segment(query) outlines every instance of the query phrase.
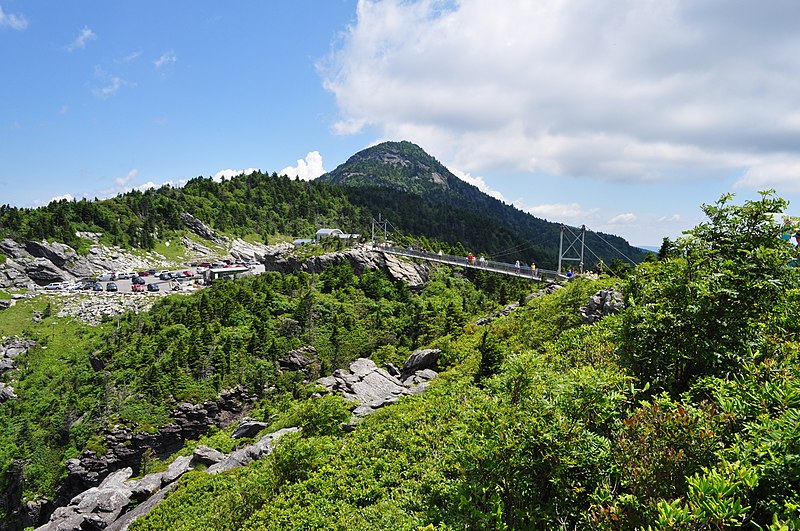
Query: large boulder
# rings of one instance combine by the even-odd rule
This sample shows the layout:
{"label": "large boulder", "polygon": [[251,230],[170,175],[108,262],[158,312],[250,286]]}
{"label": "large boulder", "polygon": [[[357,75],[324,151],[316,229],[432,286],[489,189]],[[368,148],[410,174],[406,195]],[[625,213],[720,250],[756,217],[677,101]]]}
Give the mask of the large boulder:
{"label": "large boulder", "polygon": [[430,365],[433,354],[429,353],[417,356],[414,360],[423,360],[419,366],[415,361],[408,366],[415,368],[408,373],[403,372],[403,382],[383,368],[378,368],[372,360],[365,358],[358,359],[349,366],[349,370],[338,369],[330,376],[318,379],[317,383],[329,391],[341,394],[344,398],[357,404],[352,414],[357,417],[368,414],[375,410],[394,403],[403,396],[419,393],[423,391],[431,379],[438,374],[430,369],[418,369],[414,367]]}
{"label": "large boulder", "polygon": [[618,313],[624,309],[624,299],[622,293],[612,288],[600,290],[592,295],[586,305],[579,309],[580,316],[585,324],[592,324],[597,322],[606,316]]}
{"label": "large boulder", "polygon": [[52,262],[45,258],[36,258],[24,268],[28,277],[38,284],[43,285],[53,282],[73,281],[74,277],[64,270],[59,268]]}
{"label": "large boulder", "polygon": [[12,387],[0,381],[0,404],[5,402],[9,400],[17,398]]}
{"label": "large boulder", "polygon": [[55,265],[60,268],[70,261],[75,259],[77,255],[71,247],[62,243],[41,241],[25,241],[25,249],[33,256],[47,259]]}
{"label": "large boulder", "polygon": [[404,375],[411,375],[417,371],[434,368],[441,354],[441,350],[437,349],[425,349],[421,350],[417,350],[411,354],[402,367],[401,372]]}
{"label": "large boulder", "polygon": [[235,439],[245,438],[249,438],[253,437],[268,426],[268,424],[248,418],[244,418],[234,430],[231,437]]}
{"label": "large boulder", "polygon": [[320,366],[320,361],[316,358],[317,352],[315,348],[311,346],[307,346],[294,350],[290,351],[282,358],[278,359],[278,364],[281,371],[302,372],[309,378],[314,378],[319,374]]}

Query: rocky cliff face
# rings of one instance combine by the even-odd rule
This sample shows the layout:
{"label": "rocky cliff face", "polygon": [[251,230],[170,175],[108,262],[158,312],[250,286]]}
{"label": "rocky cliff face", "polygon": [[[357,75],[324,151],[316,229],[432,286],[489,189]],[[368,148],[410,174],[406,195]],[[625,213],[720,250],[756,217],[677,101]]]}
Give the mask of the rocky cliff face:
{"label": "rocky cliff face", "polygon": [[28,241],[23,244],[7,239],[0,241],[0,252],[7,256],[5,264],[0,265],[0,288],[16,288],[32,290],[52,282],[71,282],[105,271],[133,271],[155,267],[165,267],[168,262],[165,257],[157,253],[149,252],[139,256],[127,253],[120,249],[101,245],[93,245],[86,256],[79,255],[69,246],[58,243]]}
{"label": "rocky cliff face", "polygon": [[427,265],[404,260],[394,255],[384,253],[361,247],[314,257],[302,261],[292,251],[292,246],[287,246],[278,252],[264,257],[264,263],[266,270],[287,273],[295,271],[304,271],[310,273],[321,273],[329,264],[337,265],[343,263],[349,263],[357,274],[369,269],[378,269],[386,273],[391,279],[402,281],[414,289],[420,289],[428,279],[429,270]]}

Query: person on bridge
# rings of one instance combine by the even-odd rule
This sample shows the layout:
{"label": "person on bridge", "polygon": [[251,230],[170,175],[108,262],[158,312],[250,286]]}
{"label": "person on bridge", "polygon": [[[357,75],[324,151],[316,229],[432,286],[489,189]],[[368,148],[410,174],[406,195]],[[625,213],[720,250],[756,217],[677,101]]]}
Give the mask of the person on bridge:
{"label": "person on bridge", "polygon": [[515,273],[519,274],[520,270],[520,264],[519,260],[516,260],[515,263]]}
{"label": "person on bridge", "polygon": [[536,265],[533,261],[530,266],[531,270],[531,275],[532,277],[536,277],[537,273],[536,269]]}
{"label": "person on bridge", "polygon": [[481,267],[484,267],[486,261],[483,255],[481,255],[479,259],[479,263]]}
{"label": "person on bridge", "polygon": [[475,263],[475,259],[474,255],[470,252],[469,254],[468,252],[467,259],[469,264],[474,265]]}

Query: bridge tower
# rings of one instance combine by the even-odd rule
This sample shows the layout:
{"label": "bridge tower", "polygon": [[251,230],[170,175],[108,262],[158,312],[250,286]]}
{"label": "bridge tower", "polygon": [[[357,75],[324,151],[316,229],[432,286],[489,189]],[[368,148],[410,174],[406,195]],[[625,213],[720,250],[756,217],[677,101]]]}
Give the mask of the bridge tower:
{"label": "bridge tower", "polygon": [[384,242],[388,241],[388,227],[389,221],[381,218],[381,213],[379,213],[378,220],[372,219],[372,237],[371,239],[373,247],[376,246],[376,230],[379,236],[381,231],[383,231],[383,240]]}
{"label": "bridge tower", "polygon": [[[562,261],[569,261],[578,262],[578,272],[583,273],[584,269],[585,225],[581,225],[580,229],[566,226],[562,224],[560,228],[559,258],[558,263],[558,273],[562,275]],[[565,238],[566,240],[566,250],[565,247]]]}

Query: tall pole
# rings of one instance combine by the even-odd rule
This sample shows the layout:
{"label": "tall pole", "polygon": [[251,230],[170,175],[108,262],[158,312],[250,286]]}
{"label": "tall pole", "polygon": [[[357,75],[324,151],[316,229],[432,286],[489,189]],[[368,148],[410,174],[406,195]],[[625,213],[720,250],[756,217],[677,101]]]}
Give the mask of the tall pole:
{"label": "tall pole", "polygon": [[559,251],[558,268],[557,270],[560,275],[562,272],[562,266],[563,246],[563,242],[564,232],[565,228],[563,224],[560,227],[560,236]]}
{"label": "tall pole", "polygon": [[581,230],[581,243],[580,262],[580,266],[579,270],[581,274],[584,273],[584,258],[585,236],[585,232],[586,230],[585,225],[582,225]]}

